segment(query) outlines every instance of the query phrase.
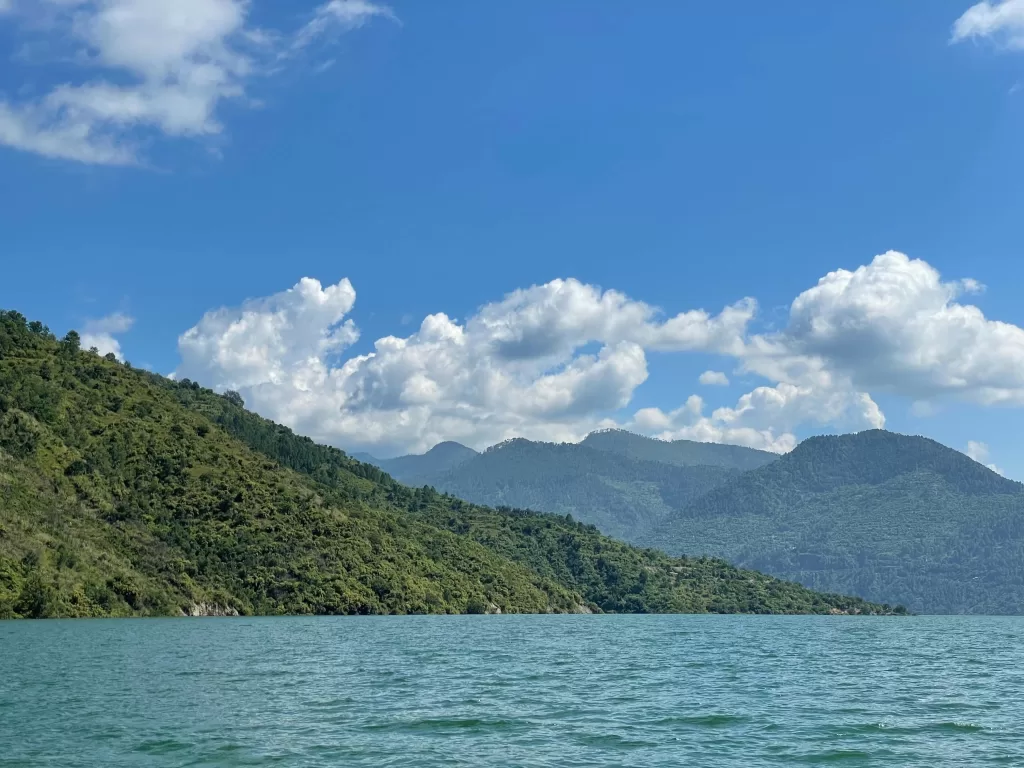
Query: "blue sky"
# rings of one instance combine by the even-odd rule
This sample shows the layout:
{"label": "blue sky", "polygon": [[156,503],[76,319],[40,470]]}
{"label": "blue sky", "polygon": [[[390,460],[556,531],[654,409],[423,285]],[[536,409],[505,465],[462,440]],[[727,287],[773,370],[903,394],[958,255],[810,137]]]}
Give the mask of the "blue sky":
{"label": "blue sky", "polygon": [[[0,0],[0,251],[0,303],[62,330],[84,328],[137,364],[243,390],[250,405],[320,439],[387,455],[451,438],[479,446],[514,434],[568,440],[609,423],[664,436],[727,440],[785,451],[785,438],[876,425],[931,436],[963,451],[975,440],[1008,475],[1024,479],[1024,387],[1021,302],[1024,153],[1024,2],[685,4],[394,2],[386,6],[342,0],[324,4],[226,0],[82,0],[73,11],[53,0]],[[747,296],[758,306],[728,340],[715,330],[675,337],[663,320],[701,308],[714,316]],[[700,384],[705,369],[726,374],[727,387]],[[422,321],[443,312],[451,325],[422,332]],[[405,341],[374,354],[374,341],[389,335]],[[834,270],[847,270],[819,292],[804,294]],[[321,285],[284,294],[306,276]],[[643,319],[640,302],[665,313]],[[872,260],[891,250],[910,257]]]}

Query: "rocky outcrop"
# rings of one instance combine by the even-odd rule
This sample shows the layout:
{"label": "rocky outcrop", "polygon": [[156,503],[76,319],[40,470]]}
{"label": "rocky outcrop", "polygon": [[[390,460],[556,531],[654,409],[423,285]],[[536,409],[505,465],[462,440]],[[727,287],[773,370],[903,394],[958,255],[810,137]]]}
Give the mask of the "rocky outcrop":
{"label": "rocky outcrop", "polygon": [[224,606],[215,603],[197,602],[181,609],[181,615],[189,617],[214,617],[239,616],[238,611],[230,606]]}

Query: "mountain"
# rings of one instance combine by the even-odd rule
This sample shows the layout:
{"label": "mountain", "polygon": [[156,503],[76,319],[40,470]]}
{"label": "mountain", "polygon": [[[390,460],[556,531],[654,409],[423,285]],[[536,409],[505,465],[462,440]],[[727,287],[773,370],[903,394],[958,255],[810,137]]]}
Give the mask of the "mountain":
{"label": "mountain", "polygon": [[596,450],[577,444],[555,444],[513,439],[492,447],[446,472],[418,478],[424,483],[479,504],[528,508],[571,516],[598,527],[605,534],[624,539],[635,538],[699,495],[738,476],[737,470],[716,466],[677,466],[649,461],[638,461],[606,451]]}
{"label": "mountain", "polygon": [[426,489],[410,490],[385,473],[244,410],[237,393],[218,395],[186,380],[176,382],[82,350],[74,331],[59,341],[40,323],[31,323],[14,311],[0,313],[0,617],[159,615],[227,613],[280,614],[608,611],[872,613],[891,610],[856,598],[824,595],[711,558],[674,558],[603,537],[595,528],[562,517],[515,510],[495,511]]}
{"label": "mountain", "polygon": [[898,602],[925,613],[1024,613],[1024,485],[1005,479],[962,454],[931,440],[875,430],[852,435],[813,437],[801,443],[794,451],[690,502],[639,541],[671,552],[714,555],[819,589],[844,591],[877,600]]}
{"label": "mountain", "polygon": [[608,452],[634,459],[659,462],[679,466],[714,466],[744,471],[758,468],[778,459],[776,454],[734,445],[706,443],[685,440],[667,441],[647,437],[616,429],[593,432],[580,443],[585,447]]}
{"label": "mountain", "polygon": [[427,484],[432,477],[456,467],[478,455],[474,450],[454,441],[448,441],[437,444],[423,455],[407,455],[389,459],[378,459],[366,453],[353,454],[353,458],[380,468],[399,481],[411,486]]}

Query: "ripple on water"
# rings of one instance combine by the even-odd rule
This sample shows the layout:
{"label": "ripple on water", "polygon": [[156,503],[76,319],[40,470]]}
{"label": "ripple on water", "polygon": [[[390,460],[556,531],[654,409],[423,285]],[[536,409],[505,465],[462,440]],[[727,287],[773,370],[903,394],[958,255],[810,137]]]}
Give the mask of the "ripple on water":
{"label": "ripple on water", "polygon": [[0,766],[92,768],[211,766],[488,766],[511,768],[711,766],[725,768],[798,765],[883,766],[1024,766],[1024,720],[1019,715],[1019,690],[1024,684],[1024,620],[917,617],[909,619],[650,616],[524,617],[444,617],[220,619],[99,622],[0,622]]}

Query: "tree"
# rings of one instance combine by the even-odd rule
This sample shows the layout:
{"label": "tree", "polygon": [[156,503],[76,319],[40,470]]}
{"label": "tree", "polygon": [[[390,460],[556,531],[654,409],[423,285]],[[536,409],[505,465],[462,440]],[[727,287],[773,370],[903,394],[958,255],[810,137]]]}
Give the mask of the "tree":
{"label": "tree", "polygon": [[81,338],[77,331],[71,329],[62,340],[61,345],[63,351],[67,353],[74,353],[79,351],[81,346]]}
{"label": "tree", "polygon": [[244,400],[238,392],[233,390],[227,390],[222,396],[231,403],[241,408],[244,408]]}

